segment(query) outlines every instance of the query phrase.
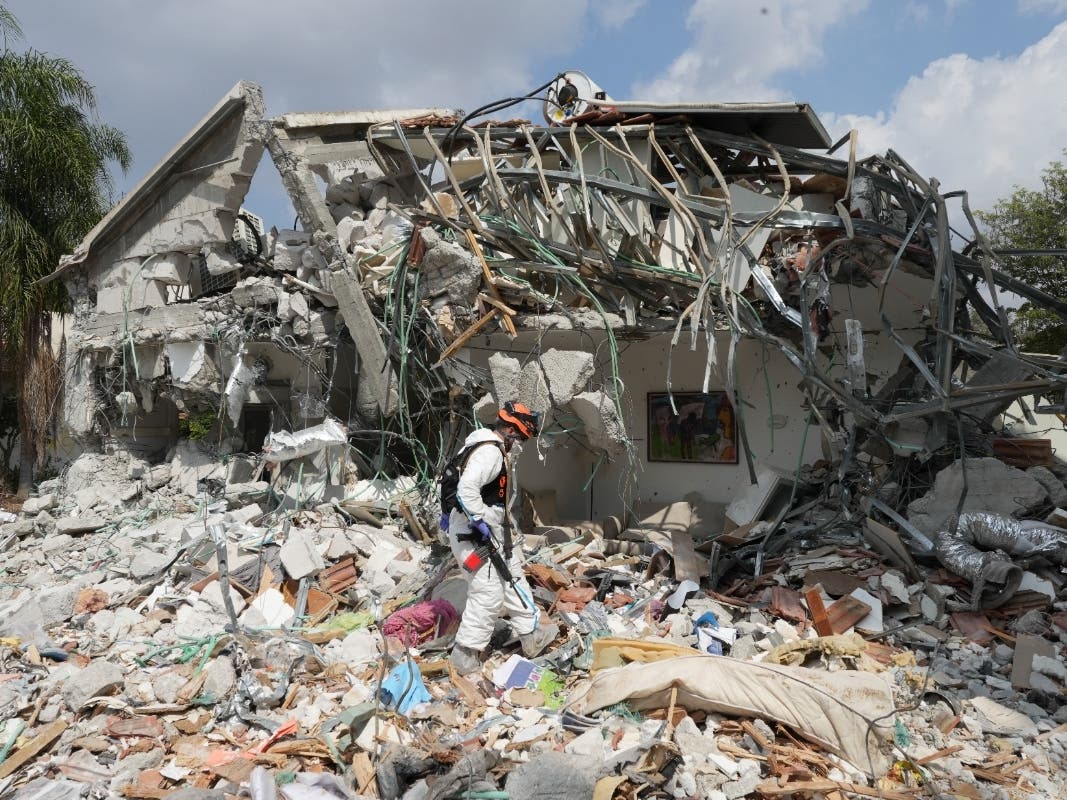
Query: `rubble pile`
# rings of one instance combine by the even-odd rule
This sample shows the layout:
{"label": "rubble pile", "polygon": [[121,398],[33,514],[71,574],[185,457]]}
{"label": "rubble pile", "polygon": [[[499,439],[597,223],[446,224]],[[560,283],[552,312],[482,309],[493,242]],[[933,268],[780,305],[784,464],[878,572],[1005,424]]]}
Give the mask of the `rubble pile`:
{"label": "rubble pile", "polygon": [[[976,228],[969,243],[950,227],[948,201],[967,197],[920,176],[896,153],[857,160],[854,135],[834,146],[805,104],[657,104],[614,101],[577,72],[547,83],[546,122],[480,122],[456,109],[296,113],[265,120],[259,87],[239,83],[55,271],[72,295],[61,436],[84,451],[0,524],[0,797],[517,798],[965,797],[977,800],[1054,796],[1063,789],[1067,691],[1067,468],[1048,439],[1020,436],[1020,421],[1064,420],[1065,357],[1020,352],[1000,298],[1010,293],[1067,318],[1067,304],[1006,275]],[[466,601],[466,582],[440,534],[437,477],[472,427],[489,424],[509,399],[546,415],[542,433],[512,454],[522,516],[515,519],[535,602],[561,632],[543,656],[527,660],[506,625],[498,630],[479,675],[456,675],[446,657]],[[299,217],[295,228],[269,228],[240,205],[262,153],[268,152]]]}
{"label": "rubble pile", "polygon": [[[619,530],[585,525],[550,545],[544,531],[526,536],[526,571],[537,601],[563,631],[547,653],[532,661],[520,656],[517,641],[501,628],[480,676],[452,673],[445,657],[464,605],[467,584],[445,548],[419,540],[419,524],[399,508],[415,498],[401,485],[376,485],[374,499],[286,508],[264,490],[256,503],[208,482],[191,498],[181,468],[161,482],[143,462],[86,454],[26,503],[19,519],[0,528],[6,549],[0,630],[5,749],[0,790],[19,785],[13,796],[165,798],[185,786],[205,797],[252,792],[253,797],[481,797],[501,789],[512,797],[626,796],[723,797],[850,794],[893,798],[925,793],[980,798],[1055,796],[1067,746],[1067,607],[1062,570],[1067,530],[978,512],[964,513],[957,532],[937,531],[935,540],[962,536],[976,546],[998,547],[987,564],[1020,558],[1012,595],[978,611],[982,583],[952,572],[876,521],[841,527],[827,504],[807,502],[786,524],[802,533],[765,545],[768,522],[701,539],[691,505],[679,502]],[[964,533],[980,524],[1042,545],[1022,552]],[[709,573],[692,567],[707,552],[713,555]],[[762,552],[757,574],[744,564]]]}

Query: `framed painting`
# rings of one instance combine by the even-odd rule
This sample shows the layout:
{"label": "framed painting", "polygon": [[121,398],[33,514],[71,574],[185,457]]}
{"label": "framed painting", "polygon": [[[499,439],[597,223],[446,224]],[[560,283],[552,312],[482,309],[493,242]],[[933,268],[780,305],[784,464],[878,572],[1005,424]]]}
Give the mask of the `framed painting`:
{"label": "framed painting", "polygon": [[666,392],[651,392],[647,394],[648,414],[648,462],[675,462],[713,464],[738,464],[738,452],[734,412],[726,392],[673,392],[674,407],[671,403],[671,395]]}

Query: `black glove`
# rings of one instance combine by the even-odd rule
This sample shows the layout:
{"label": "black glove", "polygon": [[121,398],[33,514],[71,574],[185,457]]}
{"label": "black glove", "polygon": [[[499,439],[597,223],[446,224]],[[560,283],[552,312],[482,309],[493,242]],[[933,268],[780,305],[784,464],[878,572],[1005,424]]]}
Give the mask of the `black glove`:
{"label": "black glove", "polygon": [[489,542],[491,539],[491,531],[489,525],[482,519],[471,520],[470,528],[472,532],[477,536],[479,541],[483,543]]}

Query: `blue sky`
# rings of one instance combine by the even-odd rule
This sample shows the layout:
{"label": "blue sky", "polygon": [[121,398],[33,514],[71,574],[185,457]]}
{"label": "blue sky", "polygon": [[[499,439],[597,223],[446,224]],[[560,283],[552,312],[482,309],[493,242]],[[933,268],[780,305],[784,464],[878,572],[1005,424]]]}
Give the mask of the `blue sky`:
{"label": "blue sky", "polygon": [[[533,88],[564,68],[583,69],[615,98],[702,101],[792,99],[810,102],[835,136],[856,126],[864,153],[895,149],[925,175],[941,177],[944,188],[970,189],[973,207],[986,207],[1018,185],[1035,186],[1042,167],[1067,148],[1067,114],[1063,86],[1067,73],[1067,0],[508,0],[421,1],[307,0],[299,4],[277,0],[93,0],[6,0],[6,5],[22,22],[28,45],[72,59],[98,88],[101,117],[128,132],[136,160],[122,187],[132,186],[239,78],[262,83],[270,112],[433,105],[470,108]],[[250,204],[280,228],[292,223],[281,186],[272,176],[258,180]]]}

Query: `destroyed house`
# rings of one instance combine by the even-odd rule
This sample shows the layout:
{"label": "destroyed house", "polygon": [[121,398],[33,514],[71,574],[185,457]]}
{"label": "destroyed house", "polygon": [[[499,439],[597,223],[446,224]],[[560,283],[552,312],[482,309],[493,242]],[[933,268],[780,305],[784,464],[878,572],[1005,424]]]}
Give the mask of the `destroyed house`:
{"label": "destroyed house", "polygon": [[[543,434],[523,448],[520,466],[527,522],[547,535],[576,528],[671,546],[671,531],[681,527],[699,542],[763,519],[780,525],[800,492],[823,487],[849,515],[865,493],[865,510],[877,517],[919,496],[905,476],[951,462],[1013,402],[1023,399],[1027,414],[1063,413],[1064,362],[1018,351],[1001,300],[1019,295],[1067,317],[1067,305],[1002,273],[977,230],[953,237],[950,219],[971,219],[964,193],[944,192],[895,153],[858,159],[855,135],[834,144],[809,106],[801,104],[661,104],[613,101],[578,72],[556,81],[544,123],[484,121],[451,109],[294,113],[268,119],[258,86],[239,82],[96,227],[56,271],[74,299],[67,341],[64,430],[84,447],[128,452],[151,463],[174,461],[191,496],[208,480],[257,492],[266,486],[292,502],[348,500],[396,481],[411,493],[416,526],[432,526],[436,472],[473,425],[491,423],[498,405],[515,398],[546,414]],[[268,152],[300,220],[297,230],[269,227],[241,205],[263,153]],[[561,92],[570,80],[584,89],[566,102]]]}
{"label": "destroyed house", "polygon": [[[1020,352],[1004,305],[1022,298],[1067,317],[1067,305],[1006,275],[971,222],[966,196],[921,176],[895,153],[859,159],[855,134],[834,143],[807,105],[617,102],[579,72],[553,80],[541,122],[491,121],[450,108],[265,115],[259,87],[238,83],[102,221],[55,271],[73,297],[66,329],[65,437],[78,456],[11,514],[0,508],[0,633],[2,734],[0,797],[218,796],[358,798],[547,797],[1055,797],[1067,744],[1067,468],[1048,438],[1022,438],[1014,414],[1039,431],[1064,421],[1064,358]],[[534,652],[501,625],[471,666],[455,646],[474,575],[508,581],[495,562],[472,574],[439,532],[436,476],[473,426],[489,424],[504,401],[517,399],[545,414],[541,434],[517,447],[523,518],[513,542],[547,648]],[[254,173],[279,178],[299,218],[292,229],[271,226],[249,196]]]}

